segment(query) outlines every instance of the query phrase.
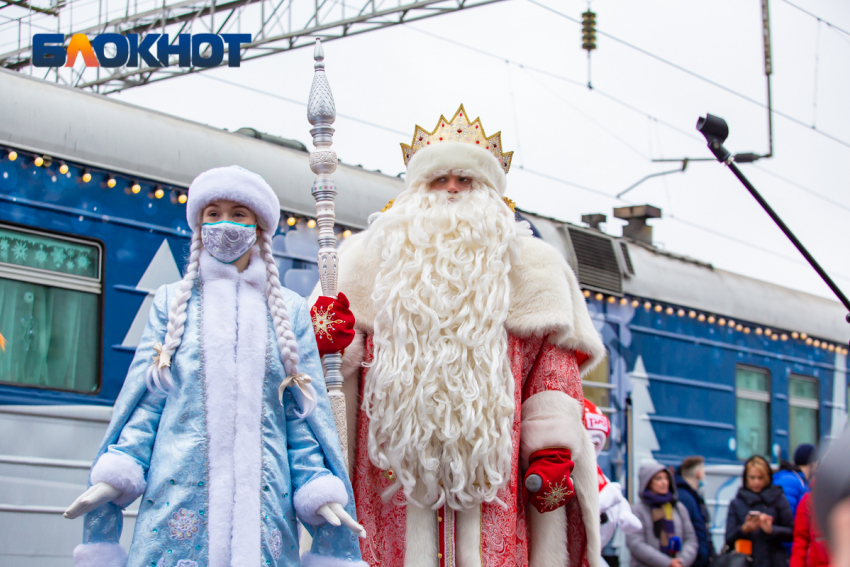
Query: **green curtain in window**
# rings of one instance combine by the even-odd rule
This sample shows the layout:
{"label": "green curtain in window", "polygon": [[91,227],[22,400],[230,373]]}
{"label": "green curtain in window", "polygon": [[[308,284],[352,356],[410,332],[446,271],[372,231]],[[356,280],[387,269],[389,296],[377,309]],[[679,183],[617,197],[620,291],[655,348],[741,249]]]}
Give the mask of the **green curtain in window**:
{"label": "green curtain in window", "polygon": [[98,351],[97,347],[98,297],[92,294],[0,278],[0,333],[7,339],[6,352],[0,351],[0,382],[93,393],[97,388]]}
{"label": "green curtain in window", "polygon": [[769,458],[769,440],[767,427],[769,422],[768,409],[768,403],[742,398],[738,398],[736,402],[737,435],[737,459],[745,460],[754,455],[761,455]]}

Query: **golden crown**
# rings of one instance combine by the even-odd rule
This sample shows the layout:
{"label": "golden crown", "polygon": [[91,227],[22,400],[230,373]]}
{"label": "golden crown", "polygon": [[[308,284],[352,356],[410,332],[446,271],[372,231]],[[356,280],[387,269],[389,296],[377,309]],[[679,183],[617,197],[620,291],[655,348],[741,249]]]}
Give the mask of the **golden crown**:
{"label": "golden crown", "polygon": [[477,145],[490,152],[499,162],[505,173],[509,171],[513,152],[502,152],[501,135],[500,131],[493,135],[488,137],[485,133],[479,117],[470,122],[462,103],[452,119],[448,121],[442,114],[434,130],[430,133],[417,124],[411,145],[401,144],[405,166],[416,152],[431,145],[447,141],[454,141]]}

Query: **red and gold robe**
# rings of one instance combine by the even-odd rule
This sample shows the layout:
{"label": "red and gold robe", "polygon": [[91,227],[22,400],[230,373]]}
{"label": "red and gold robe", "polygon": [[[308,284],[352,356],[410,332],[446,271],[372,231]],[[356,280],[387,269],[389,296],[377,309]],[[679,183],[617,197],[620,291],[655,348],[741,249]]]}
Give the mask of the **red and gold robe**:
{"label": "red and gold robe", "polygon": [[[370,298],[380,262],[363,251],[362,234],[348,238],[340,249],[339,290],[348,296],[356,321],[356,339],[344,352],[342,369],[347,405],[349,464],[354,490],[358,520],[370,536],[360,541],[363,559],[373,567],[598,567],[600,559],[597,472],[595,453],[583,422],[584,410],[581,377],[602,359],[606,353],[587,311],[577,280],[560,253],[540,239],[523,238],[520,261],[510,271],[511,305],[506,323],[508,356],[515,383],[512,475],[498,496],[507,509],[494,502],[484,504],[474,510],[454,513],[407,506],[401,489],[387,502],[380,496],[393,483],[391,471],[381,471],[368,458],[368,418],[361,408],[361,391],[373,355],[372,334],[376,310]],[[529,455],[538,449],[563,446],[571,451],[575,466],[572,477],[577,496],[565,506],[542,515],[526,503],[521,483]]]}

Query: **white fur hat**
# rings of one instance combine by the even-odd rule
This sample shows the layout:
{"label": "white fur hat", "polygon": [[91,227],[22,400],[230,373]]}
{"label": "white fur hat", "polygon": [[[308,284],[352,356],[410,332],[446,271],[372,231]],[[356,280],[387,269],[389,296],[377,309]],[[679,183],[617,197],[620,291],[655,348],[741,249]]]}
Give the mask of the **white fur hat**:
{"label": "white fur hat", "polygon": [[239,166],[234,166],[216,168],[203,172],[194,179],[189,188],[186,213],[189,226],[193,231],[199,229],[203,209],[209,204],[219,200],[227,200],[239,203],[247,207],[257,215],[260,229],[276,231],[280,217],[280,202],[273,190],[260,175],[247,170]]}
{"label": "white fur hat", "polygon": [[499,162],[490,152],[473,144],[461,142],[447,141],[420,149],[409,159],[406,179],[407,187],[418,187],[421,183],[429,181],[433,173],[440,171],[463,170],[465,174],[490,186],[504,196],[506,188],[506,175]]}

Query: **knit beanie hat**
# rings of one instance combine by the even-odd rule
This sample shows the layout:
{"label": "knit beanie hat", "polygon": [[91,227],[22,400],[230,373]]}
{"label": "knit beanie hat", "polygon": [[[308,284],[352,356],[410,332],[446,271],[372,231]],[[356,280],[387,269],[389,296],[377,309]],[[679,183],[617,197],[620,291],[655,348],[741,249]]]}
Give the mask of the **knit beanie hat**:
{"label": "knit beanie hat", "polygon": [[817,460],[816,448],[811,444],[804,443],[799,445],[795,451],[794,456],[794,465],[801,466],[807,465]]}

